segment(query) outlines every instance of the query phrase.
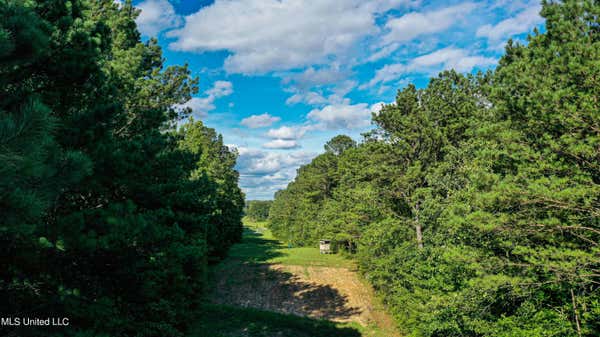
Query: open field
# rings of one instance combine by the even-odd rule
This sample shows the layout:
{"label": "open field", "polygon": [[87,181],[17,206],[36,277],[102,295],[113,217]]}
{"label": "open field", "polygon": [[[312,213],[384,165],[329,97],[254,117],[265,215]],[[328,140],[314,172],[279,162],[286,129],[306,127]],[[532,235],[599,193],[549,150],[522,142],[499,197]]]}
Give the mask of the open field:
{"label": "open field", "polygon": [[391,319],[374,296],[372,289],[361,280],[352,261],[341,256],[320,254],[317,248],[289,248],[275,240],[262,223],[247,223],[243,242],[232,247],[228,258],[212,268],[209,300],[212,304],[205,309],[202,322],[193,336],[202,336],[207,330],[222,333],[214,336],[348,336],[389,337],[398,336]]}
{"label": "open field", "polygon": [[231,248],[228,255],[230,260],[238,260],[245,263],[276,264],[289,265],[330,267],[354,269],[355,265],[353,261],[337,254],[320,254],[318,249],[313,247],[289,247],[274,238],[270,231],[266,227],[266,223],[256,222],[245,220],[244,238],[242,243],[237,244]]}

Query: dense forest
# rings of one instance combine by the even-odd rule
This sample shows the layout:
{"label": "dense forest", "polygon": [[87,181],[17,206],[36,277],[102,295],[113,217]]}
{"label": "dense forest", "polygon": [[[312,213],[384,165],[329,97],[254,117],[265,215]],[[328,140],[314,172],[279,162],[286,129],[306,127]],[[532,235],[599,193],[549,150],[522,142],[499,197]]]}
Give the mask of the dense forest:
{"label": "dense forest", "polygon": [[365,278],[372,283],[408,336],[600,336],[600,100],[600,3],[592,1],[543,1],[544,32],[535,31],[524,44],[510,41],[495,70],[470,76],[446,70],[420,90],[411,84],[398,92],[396,100],[371,117],[375,128],[358,144],[346,136],[337,136],[325,145],[325,152],[299,170],[296,179],[276,195],[269,216],[271,230],[280,238],[296,245],[316,245],[319,239],[332,239],[339,249],[355,257]]}
{"label": "dense forest", "polygon": [[246,216],[252,220],[257,221],[265,221],[268,219],[270,208],[272,204],[272,200],[247,200],[244,212],[245,216]]}
{"label": "dense forest", "polygon": [[287,247],[316,245],[320,239],[331,239],[335,249],[355,260],[364,277],[373,285],[406,335],[418,337],[472,336],[589,337],[600,336],[600,4],[595,0],[543,1],[542,15],[546,21],[543,31],[535,31],[524,43],[509,41],[505,53],[493,71],[466,75],[448,70],[436,76],[422,89],[410,84],[398,92],[395,101],[372,115],[373,128],[358,141],[340,134],[325,144],[324,152],[299,169],[296,179],[275,195],[275,201],[244,201],[235,165],[238,153],[225,145],[219,132],[194,119],[185,104],[199,91],[199,82],[186,65],[167,66],[157,39],[142,40],[135,21],[139,14],[130,1],[98,0],[0,0],[0,309],[1,317],[69,317],[70,327],[0,326],[1,336],[183,336],[201,315],[210,262],[220,261],[242,236],[242,216],[264,222]]}
{"label": "dense forest", "polygon": [[197,92],[198,80],[191,76],[187,66],[165,66],[161,50],[154,38],[143,43],[134,21],[139,12],[128,2],[118,5],[112,0],[1,0],[0,5],[0,223],[0,309],[3,317],[67,317],[71,321],[68,329],[53,327],[2,327],[2,335],[35,336],[182,336],[190,323],[205,285],[207,261],[223,256],[230,245],[241,238],[244,197],[238,186],[238,174],[234,169],[237,154],[224,145],[220,135],[200,122],[191,120],[183,124],[191,112],[189,108],[178,108]]}

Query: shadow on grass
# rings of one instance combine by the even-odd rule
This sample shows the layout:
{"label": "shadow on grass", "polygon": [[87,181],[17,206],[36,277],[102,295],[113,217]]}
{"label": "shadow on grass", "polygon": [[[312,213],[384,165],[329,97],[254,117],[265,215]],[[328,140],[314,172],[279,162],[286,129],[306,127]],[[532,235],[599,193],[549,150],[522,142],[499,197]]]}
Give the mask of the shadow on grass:
{"label": "shadow on grass", "polygon": [[231,248],[229,257],[214,268],[208,298],[212,303],[223,305],[251,308],[301,316],[307,316],[320,319],[343,321],[361,313],[359,308],[349,307],[347,297],[331,286],[304,281],[298,276],[267,263],[271,259],[282,256],[281,245],[278,241],[266,239],[256,230],[246,228],[243,241]]}
{"label": "shadow on grass", "polygon": [[290,315],[281,314],[253,309],[218,305],[205,305],[202,309],[202,318],[188,336],[193,337],[227,337],[231,336],[264,337],[360,337],[361,333],[356,329],[331,322]]}
{"label": "shadow on grass", "polygon": [[266,263],[271,259],[285,255],[278,249],[284,248],[279,241],[272,239],[265,239],[258,230],[252,229],[246,227],[244,230],[242,242],[231,247],[228,256],[229,259],[234,259],[246,263]]}
{"label": "shadow on grass", "polygon": [[292,314],[300,316],[308,316],[323,319],[343,321],[361,313],[359,308],[349,307],[347,297],[334,288],[328,285],[317,284],[301,280],[297,275],[262,264],[242,264],[231,261],[220,271],[218,279],[213,283],[209,299],[212,303],[249,308],[254,308],[288,314]]}

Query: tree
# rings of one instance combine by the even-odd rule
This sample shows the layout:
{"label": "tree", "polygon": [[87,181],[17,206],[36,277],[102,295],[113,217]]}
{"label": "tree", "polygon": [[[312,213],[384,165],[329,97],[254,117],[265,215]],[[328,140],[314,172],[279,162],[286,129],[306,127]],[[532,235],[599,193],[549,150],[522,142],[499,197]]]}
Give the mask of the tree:
{"label": "tree", "polygon": [[3,214],[0,227],[3,269],[0,282],[3,312],[71,318],[72,329],[23,327],[32,335],[182,336],[200,302],[205,283],[207,254],[220,255],[241,236],[241,218],[244,197],[237,186],[236,155],[228,151],[215,131],[195,124],[188,127],[190,136],[172,129],[190,111],[173,108],[196,93],[197,79],[191,77],[186,66],[165,67],[161,51],[155,40],[142,43],[134,22],[137,14],[130,1],[117,5],[113,0],[91,1],[32,0],[0,2],[0,53],[0,138],[3,142],[0,148],[0,209]]}
{"label": "tree", "polygon": [[244,205],[244,196],[238,185],[239,174],[235,169],[237,153],[229,149],[223,142],[222,136],[217,133],[214,129],[204,126],[202,122],[191,119],[180,128],[177,133],[180,140],[179,147],[184,150],[199,156],[196,167],[191,176],[192,180],[207,178],[214,184],[214,193],[210,202],[213,204],[209,219],[209,254],[216,257],[224,256],[229,246],[241,239],[242,225],[241,219]]}
{"label": "tree", "polygon": [[[357,147],[337,153],[329,170],[322,170],[323,156],[302,168],[288,188],[276,194],[270,219],[276,235],[288,235],[308,245],[299,229],[308,225],[310,235],[357,239],[358,245],[356,255],[362,272],[381,294],[402,328],[416,336],[594,336],[599,334],[599,214],[600,111],[597,78],[600,73],[599,6],[596,1],[544,1],[542,14],[546,19],[545,33],[535,32],[524,46],[510,42],[497,68],[485,74],[463,76],[451,71],[442,73],[421,90],[410,85],[399,91],[395,104],[389,105],[373,116],[375,127]],[[309,214],[309,221],[297,221],[297,213]],[[311,202],[319,204],[316,209],[311,208]]]}
{"label": "tree", "polygon": [[269,212],[272,204],[272,200],[248,200],[246,203],[246,209],[245,214],[250,218],[255,221],[266,221],[269,215]]}
{"label": "tree", "polygon": [[331,153],[337,156],[341,155],[345,151],[352,148],[355,148],[357,144],[353,139],[345,135],[338,135],[333,138],[327,142],[324,146],[326,152]]}

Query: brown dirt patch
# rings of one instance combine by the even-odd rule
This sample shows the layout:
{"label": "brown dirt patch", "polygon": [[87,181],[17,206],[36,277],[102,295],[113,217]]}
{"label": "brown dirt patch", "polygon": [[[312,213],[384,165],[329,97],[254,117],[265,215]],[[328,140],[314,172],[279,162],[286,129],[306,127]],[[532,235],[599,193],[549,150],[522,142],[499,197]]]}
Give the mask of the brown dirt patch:
{"label": "brown dirt patch", "polygon": [[393,328],[394,323],[381,307],[373,301],[374,295],[372,289],[361,280],[356,272],[343,268],[286,265],[276,264],[251,264],[233,260],[224,262],[225,266],[218,271],[218,278],[214,283],[209,299],[212,303],[253,308],[320,319],[325,319],[338,322],[348,322],[353,321],[365,326],[374,324],[386,330]]}

